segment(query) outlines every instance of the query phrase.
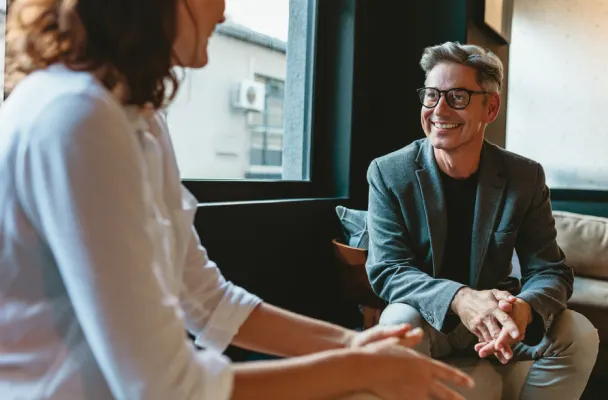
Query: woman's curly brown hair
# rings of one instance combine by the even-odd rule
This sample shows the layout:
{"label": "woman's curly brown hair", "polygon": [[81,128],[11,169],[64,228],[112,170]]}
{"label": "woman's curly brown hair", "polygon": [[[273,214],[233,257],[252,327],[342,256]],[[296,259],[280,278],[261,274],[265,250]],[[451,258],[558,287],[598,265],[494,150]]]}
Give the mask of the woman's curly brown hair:
{"label": "woman's curly brown hair", "polygon": [[172,50],[177,31],[177,0],[15,0],[10,3],[7,17],[5,85],[8,93],[28,74],[56,63],[62,63],[72,70],[93,72],[109,90],[119,94],[123,103],[143,107],[147,105],[159,108],[172,98],[179,85],[172,66]]}

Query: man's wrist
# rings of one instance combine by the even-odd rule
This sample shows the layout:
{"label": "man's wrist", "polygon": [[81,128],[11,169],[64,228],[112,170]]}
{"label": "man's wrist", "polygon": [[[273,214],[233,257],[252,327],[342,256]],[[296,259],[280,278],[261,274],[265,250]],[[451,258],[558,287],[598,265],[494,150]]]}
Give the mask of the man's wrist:
{"label": "man's wrist", "polygon": [[533,311],[530,305],[524,300],[520,298],[517,298],[516,303],[519,303],[526,308],[527,312],[527,318],[526,325],[529,325],[533,320]]}
{"label": "man's wrist", "polygon": [[467,286],[463,286],[458,290],[454,296],[450,305],[450,309],[455,313],[453,314],[459,315],[459,311],[460,305],[461,304],[463,300],[472,289],[471,288]]}

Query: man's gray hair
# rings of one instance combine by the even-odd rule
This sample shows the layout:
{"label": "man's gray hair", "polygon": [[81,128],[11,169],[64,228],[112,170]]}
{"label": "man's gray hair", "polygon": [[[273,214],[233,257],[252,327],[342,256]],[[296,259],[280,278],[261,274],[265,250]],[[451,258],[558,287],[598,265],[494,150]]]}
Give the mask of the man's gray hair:
{"label": "man's gray hair", "polygon": [[420,61],[420,65],[427,76],[432,69],[438,64],[442,62],[451,62],[471,67],[477,71],[477,81],[484,90],[500,93],[501,92],[504,73],[503,65],[500,59],[491,51],[475,45],[463,45],[457,42],[446,42],[446,43],[426,48]]}

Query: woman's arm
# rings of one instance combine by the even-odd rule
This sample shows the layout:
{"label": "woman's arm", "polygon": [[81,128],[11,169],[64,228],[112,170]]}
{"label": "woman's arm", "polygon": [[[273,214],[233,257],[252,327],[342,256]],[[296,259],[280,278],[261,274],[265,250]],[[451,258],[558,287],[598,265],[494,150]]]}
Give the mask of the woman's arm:
{"label": "woman's arm", "polygon": [[248,363],[234,366],[235,379],[232,400],[258,399],[271,400],[292,400],[333,399],[355,393],[366,392],[375,394],[385,400],[402,400],[406,398],[417,399],[464,400],[444,385],[448,383],[457,386],[472,386],[472,381],[464,374],[444,364],[423,356],[412,350],[401,346],[396,338],[390,338],[375,343],[365,348],[334,350],[285,360]]}
{"label": "woman's arm", "polygon": [[296,314],[265,303],[262,303],[252,311],[249,317],[240,328],[238,334],[234,337],[233,344],[247,349],[280,356],[294,356],[314,353],[320,351],[350,347],[356,332],[335,325]]}
{"label": "woman's arm", "polygon": [[352,378],[360,375],[356,370],[359,355],[354,352],[338,350],[325,352],[287,360],[253,362],[242,364],[236,364],[233,368],[235,379],[232,400],[262,399],[267,400],[299,400],[318,399],[325,398],[330,399],[350,393],[366,390],[366,381]]}

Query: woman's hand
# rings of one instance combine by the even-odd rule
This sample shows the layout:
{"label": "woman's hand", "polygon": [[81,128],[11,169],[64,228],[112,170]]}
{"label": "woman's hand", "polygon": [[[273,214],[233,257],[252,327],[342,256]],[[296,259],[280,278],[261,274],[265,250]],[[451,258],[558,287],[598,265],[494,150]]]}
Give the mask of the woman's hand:
{"label": "woman's hand", "polygon": [[378,325],[364,331],[354,333],[349,342],[349,347],[355,348],[359,347],[363,347],[376,342],[391,338],[395,338],[399,340],[399,344],[406,347],[411,348],[419,344],[423,337],[423,331],[419,328],[412,329],[411,325],[407,324],[401,324],[403,325],[389,326],[382,326]]}
{"label": "woman's hand", "polygon": [[372,376],[368,377],[372,385],[370,391],[385,400],[401,400],[407,398],[419,400],[435,399],[444,400],[465,400],[463,397],[447,386],[447,384],[471,388],[475,385],[470,377],[462,372],[445,364],[427,357],[411,349],[400,345],[400,339],[392,337],[367,345],[364,349],[369,358],[363,362],[368,364],[364,369]]}

